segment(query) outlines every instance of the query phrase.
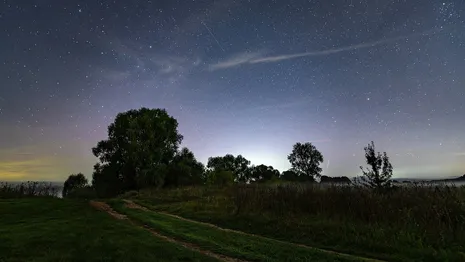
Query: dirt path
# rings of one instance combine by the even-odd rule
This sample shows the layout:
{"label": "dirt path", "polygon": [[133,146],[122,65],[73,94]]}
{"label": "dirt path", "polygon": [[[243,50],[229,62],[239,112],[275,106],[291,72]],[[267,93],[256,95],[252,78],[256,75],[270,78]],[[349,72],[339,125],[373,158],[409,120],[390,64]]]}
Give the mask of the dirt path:
{"label": "dirt path", "polygon": [[146,211],[158,212],[158,213],[173,217],[182,220],[203,225],[211,227],[219,230],[241,234],[275,241],[286,244],[289,244],[305,248],[316,250],[330,254],[353,258],[368,262],[387,262],[387,261],[375,259],[371,258],[361,257],[354,255],[323,249],[318,248],[305,245],[288,242],[270,238],[262,236],[235,230],[231,229],[223,228],[216,225],[204,222],[193,220],[172,214],[164,212],[154,211],[133,202],[132,200],[123,200],[128,208],[139,209]]}
{"label": "dirt path", "polygon": [[[198,252],[216,259],[227,262],[247,262],[247,261],[234,258],[219,254],[206,250],[202,249],[196,245],[186,242],[177,240],[173,238],[168,237],[157,232],[148,226],[147,225],[143,225],[134,221],[130,219],[126,216],[119,213],[112,209],[107,203],[96,201],[90,201],[89,204],[93,207],[99,210],[103,211],[107,213],[113,217],[120,220],[126,220],[133,225],[140,228],[144,229],[149,232],[153,235],[166,241],[172,243],[182,246],[190,250]],[[141,208],[147,210],[131,201],[126,203],[127,206],[133,208]]]}

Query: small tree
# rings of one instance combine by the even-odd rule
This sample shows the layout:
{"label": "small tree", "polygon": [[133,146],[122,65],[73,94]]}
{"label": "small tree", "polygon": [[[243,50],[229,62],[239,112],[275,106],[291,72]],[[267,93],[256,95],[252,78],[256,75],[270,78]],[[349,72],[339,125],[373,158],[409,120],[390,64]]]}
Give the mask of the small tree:
{"label": "small tree", "polygon": [[235,156],[228,154],[224,156],[211,157],[208,159],[207,168],[214,171],[231,171],[234,177],[234,181],[239,182],[248,182],[250,178],[250,171],[249,169],[250,161],[243,157],[242,155]]}
{"label": "small tree", "polygon": [[251,182],[265,182],[272,181],[278,179],[280,174],[278,170],[275,169],[271,166],[267,166],[262,164],[257,166],[252,166],[250,169],[250,174]]}
{"label": "small tree", "polygon": [[310,143],[296,143],[293,147],[292,153],[287,157],[290,162],[293,170],[297,172],[300,181],[315,181],[315,178],[320,178],[322,169],[320,166],[324,159],[322,154],[317,150],[315,146]]}
{"label": "small tree", "polygon": [[375,146],[373,140],[368,146],[364,148],[365,152],[366,163],[369,167],[368,169],[364,169],[361,165],[360,167],[363,173],[362,181],[368,186],[375,189],[385,189],[391,187],[391,180],[393,169],[386,152],[382,154],[379,152],[375,153]]}
{"label": "small tree", "polygon": [[72,191],[77,189],[86,187],[88,185],[88,181],[86,177],[81,173],[77,173],[79,174],[71,174],[65,182],[63,187],[62,196],[65,197],[71,193]]}

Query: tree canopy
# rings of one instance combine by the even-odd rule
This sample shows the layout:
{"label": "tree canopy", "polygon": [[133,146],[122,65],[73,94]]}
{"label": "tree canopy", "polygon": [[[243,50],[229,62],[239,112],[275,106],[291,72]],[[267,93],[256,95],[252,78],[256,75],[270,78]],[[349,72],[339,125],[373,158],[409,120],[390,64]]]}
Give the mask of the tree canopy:
{"label": "tree canopy", "polygon": [[262,164],[260,165],[251,167],[250,170],[250,177],[251,181],[256,182],[265,182],[275,180],[279,178],[280,174],[280,172],[272,167],[273,166],[267,166]]}
{"label": "tree canopy", "polygon": [[249,170],[250,161],[246,159],[241,155],[235,156],[228,154],[224,156],[211,157],[208,159],[207,168],[208,168],[214,171],[231,171],[233,174],[235,182],[248,182],[250,178],[250,174],[248,168]]}
{"label": "tree canopy", "polygon": [[109,185],[103,185],[111,182],[111,191],[116,191],[115,194],[121,191],[134,190],[146,185],[157,186],[162,186],[167,172],[167,167],[173,159],[183,138],[178,132],[178,122],[163,109],[152,109],[142,108],[138,110],[131,110],[117,115],[113,123],[108,126],[108,139],[98,142],[97,146],[92,149],[94,155],[99,158],[100,162],[95,168],[93,178],[97,191],[100,185],[105,191],[110,190]]}
{"label": "tree canopy", "polygon": [[298,175],[300,179],[299,180],[313,181],[321,176],[322,169],[320,165],[323,161],[323,155],[317,150],[315,146],[308,142],[303,144],[301,143],[296,143],[293,147],[292,153],[288,157],[293,169]]}
{"label": "tree canopy", "polygon": [[285,181],[293,182],[298,181],[299,178],[298,173],[291,169],[285,171],[280,175],[280,179],[284,180]]}
{"label": "tree canopy", "polygon": [[193,185],[200,184],[204,182],[204,175],[205,167],[201,162],[197,161],[192,151],[187,148],[183,148],[183,149],[176,153],[176,154],[168,167],[168,172],[166,177],[164,187],[175,187],[189,185]]}

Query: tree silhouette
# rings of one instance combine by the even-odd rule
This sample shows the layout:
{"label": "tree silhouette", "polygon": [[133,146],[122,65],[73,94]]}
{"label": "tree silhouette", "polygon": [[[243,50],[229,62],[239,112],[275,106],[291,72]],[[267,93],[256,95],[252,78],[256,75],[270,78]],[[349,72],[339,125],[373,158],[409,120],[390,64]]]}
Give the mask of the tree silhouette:
{"label": "tree silhouette", "polygon": [[373,140],[368,146],[364,148],[365,154],[366,162],[369,167],[368,169],[364,169],[361,165],[360,167],[363,173],[362,181],[368,186],[375,189],[383,189],[391,187],[391,180],[393,169],[386,152],[382,154],[379,152],[375,153],[375,146]]}
{"label": "tree silhouette", "polygon": [[352,182],[349,178],[345,176],[337,177],[331,177],[322,175],[320,179],[320,183],[329,183],[346,184],[351,184]]}
{"label": "tree silhouette", "polygon": [[67,197],[71,192],[79,188],[83,188],[87,186],[88,182],[87,178],[81,173],[77,173],[79,174],[74,174],[70,175],[64,183],[62,194],[63,197]]}
{"label": "tree silhouette", "polygon": [[299,178],[298,173],[291,169],[288,170],[281,173],[280,178],[281,180],[293,182],[298,181]]}
{"label": "tree silhouette", "polygon": [[241,155],[239,155],[236,157],[230,154],[224,155],[226,156],[211,157],[208,159],[207,168],[208,168],[214,171],[231,171],[234,176],[234,180],[238,182],[248,182],[250,178],[250,174],[249,170],[250,161],[246,159]]}
{"label": "tree silhouette", "polygon": [[294,171],[296,171],[301,181],[315,181],[315,178],[320,178],[322,170],[319,165],[323,162],[323,155],[317,150],[315,146],[308,142],[303,144],[301,143],[296,143],[293,147],[292,153],[288,157]]}
{"label": "tree silhouette", "polygon": [[195,185],[202,184],[204,181],[203,175],[205,168],[202,163],[197,161],[192,151],[191,152],[188,148],[184,148],[176,154],[171,162],[168,167],[168,173],[165,179],[164,187],[175,187],[189,185]]}
{"label": "tree silhouette", "polygon": [[[99,158],[100,162],[94,171],[93,178],[97,190],[114,191],[118,192],[137,189],[144,186],[162,186],[167,171],[167,167],[174,157],[177,151],[179,145],[183,137],[177,132],[178,122],[163,109],[152,109],[142,108],[138,110],[131,110],[117,115],[114,121],[108,128],[108,139],[101,141],[92,150],[94,155]],[[113,183],[110,185],[105,185],[105,183]]]}
{"label": "tree silhouette", "polygon": [[104,164],[98,163],[94,165],[94,170],[92,176],[92,186],[95,190],[98,197],[110,197],[114,196],[123,192],[123,179],[119,174],[116,165]]}
{"label": "tree silhouette", "polygon": [[273,180],[279,178],[280,174],[278,170],[275,169],[271,166],[267,166],[262,164],[260,165],[251,167],[250,170],[250,177],[251,181],[256,182],[264,182]]}

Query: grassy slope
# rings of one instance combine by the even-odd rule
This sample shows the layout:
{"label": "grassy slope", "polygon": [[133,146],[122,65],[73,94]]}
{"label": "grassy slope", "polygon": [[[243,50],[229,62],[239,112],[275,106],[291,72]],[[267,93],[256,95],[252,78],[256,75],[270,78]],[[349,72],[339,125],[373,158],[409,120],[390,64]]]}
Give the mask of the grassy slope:
{"label": "grassy slope", "polygon": [[217,261],[208,257],[154,237],[147,231],[135,227],[124,221],[119,221],[102,212],[92,209],[88,203],[47,198],[36,198],[34,199],[0,200],[0,261],[4,262],[17,261],[134,261]]}
{"label": "grassy slope", "polygon": [[147,225],[159,232],[184,241],[194,243],[206,249],[232,257],[254,261],[354,261],[362,261],[356,258],[331,254],[319,251],[260,237],[250,236],[232,232],[228,232],[213,228],[212,227],[182,220],[154,212],[135,209],[126,208],[121,201],[111,201],[110,203],[114,209],[121,213],[128,215],[130,218]]}
{"label": "grassy slope", "polygon": [[394,261],[465,261],[465,256],[453,249],[439,250],[426,246],[410,232],[398,232],[390,228],[365,225],[345,224],[338,223],[323,219],[296,217],[294,221],[274,218],[263,215],[235,216],[228,214],[216,207],[200,204],[195,200],[165,204],[159,199],[152,201],[148,199],[140,199],[135,201],[154,210],[165,211],[192,219],[210,223],[223,227],[265,236],[285,241],[294,242],[351,254]]}

